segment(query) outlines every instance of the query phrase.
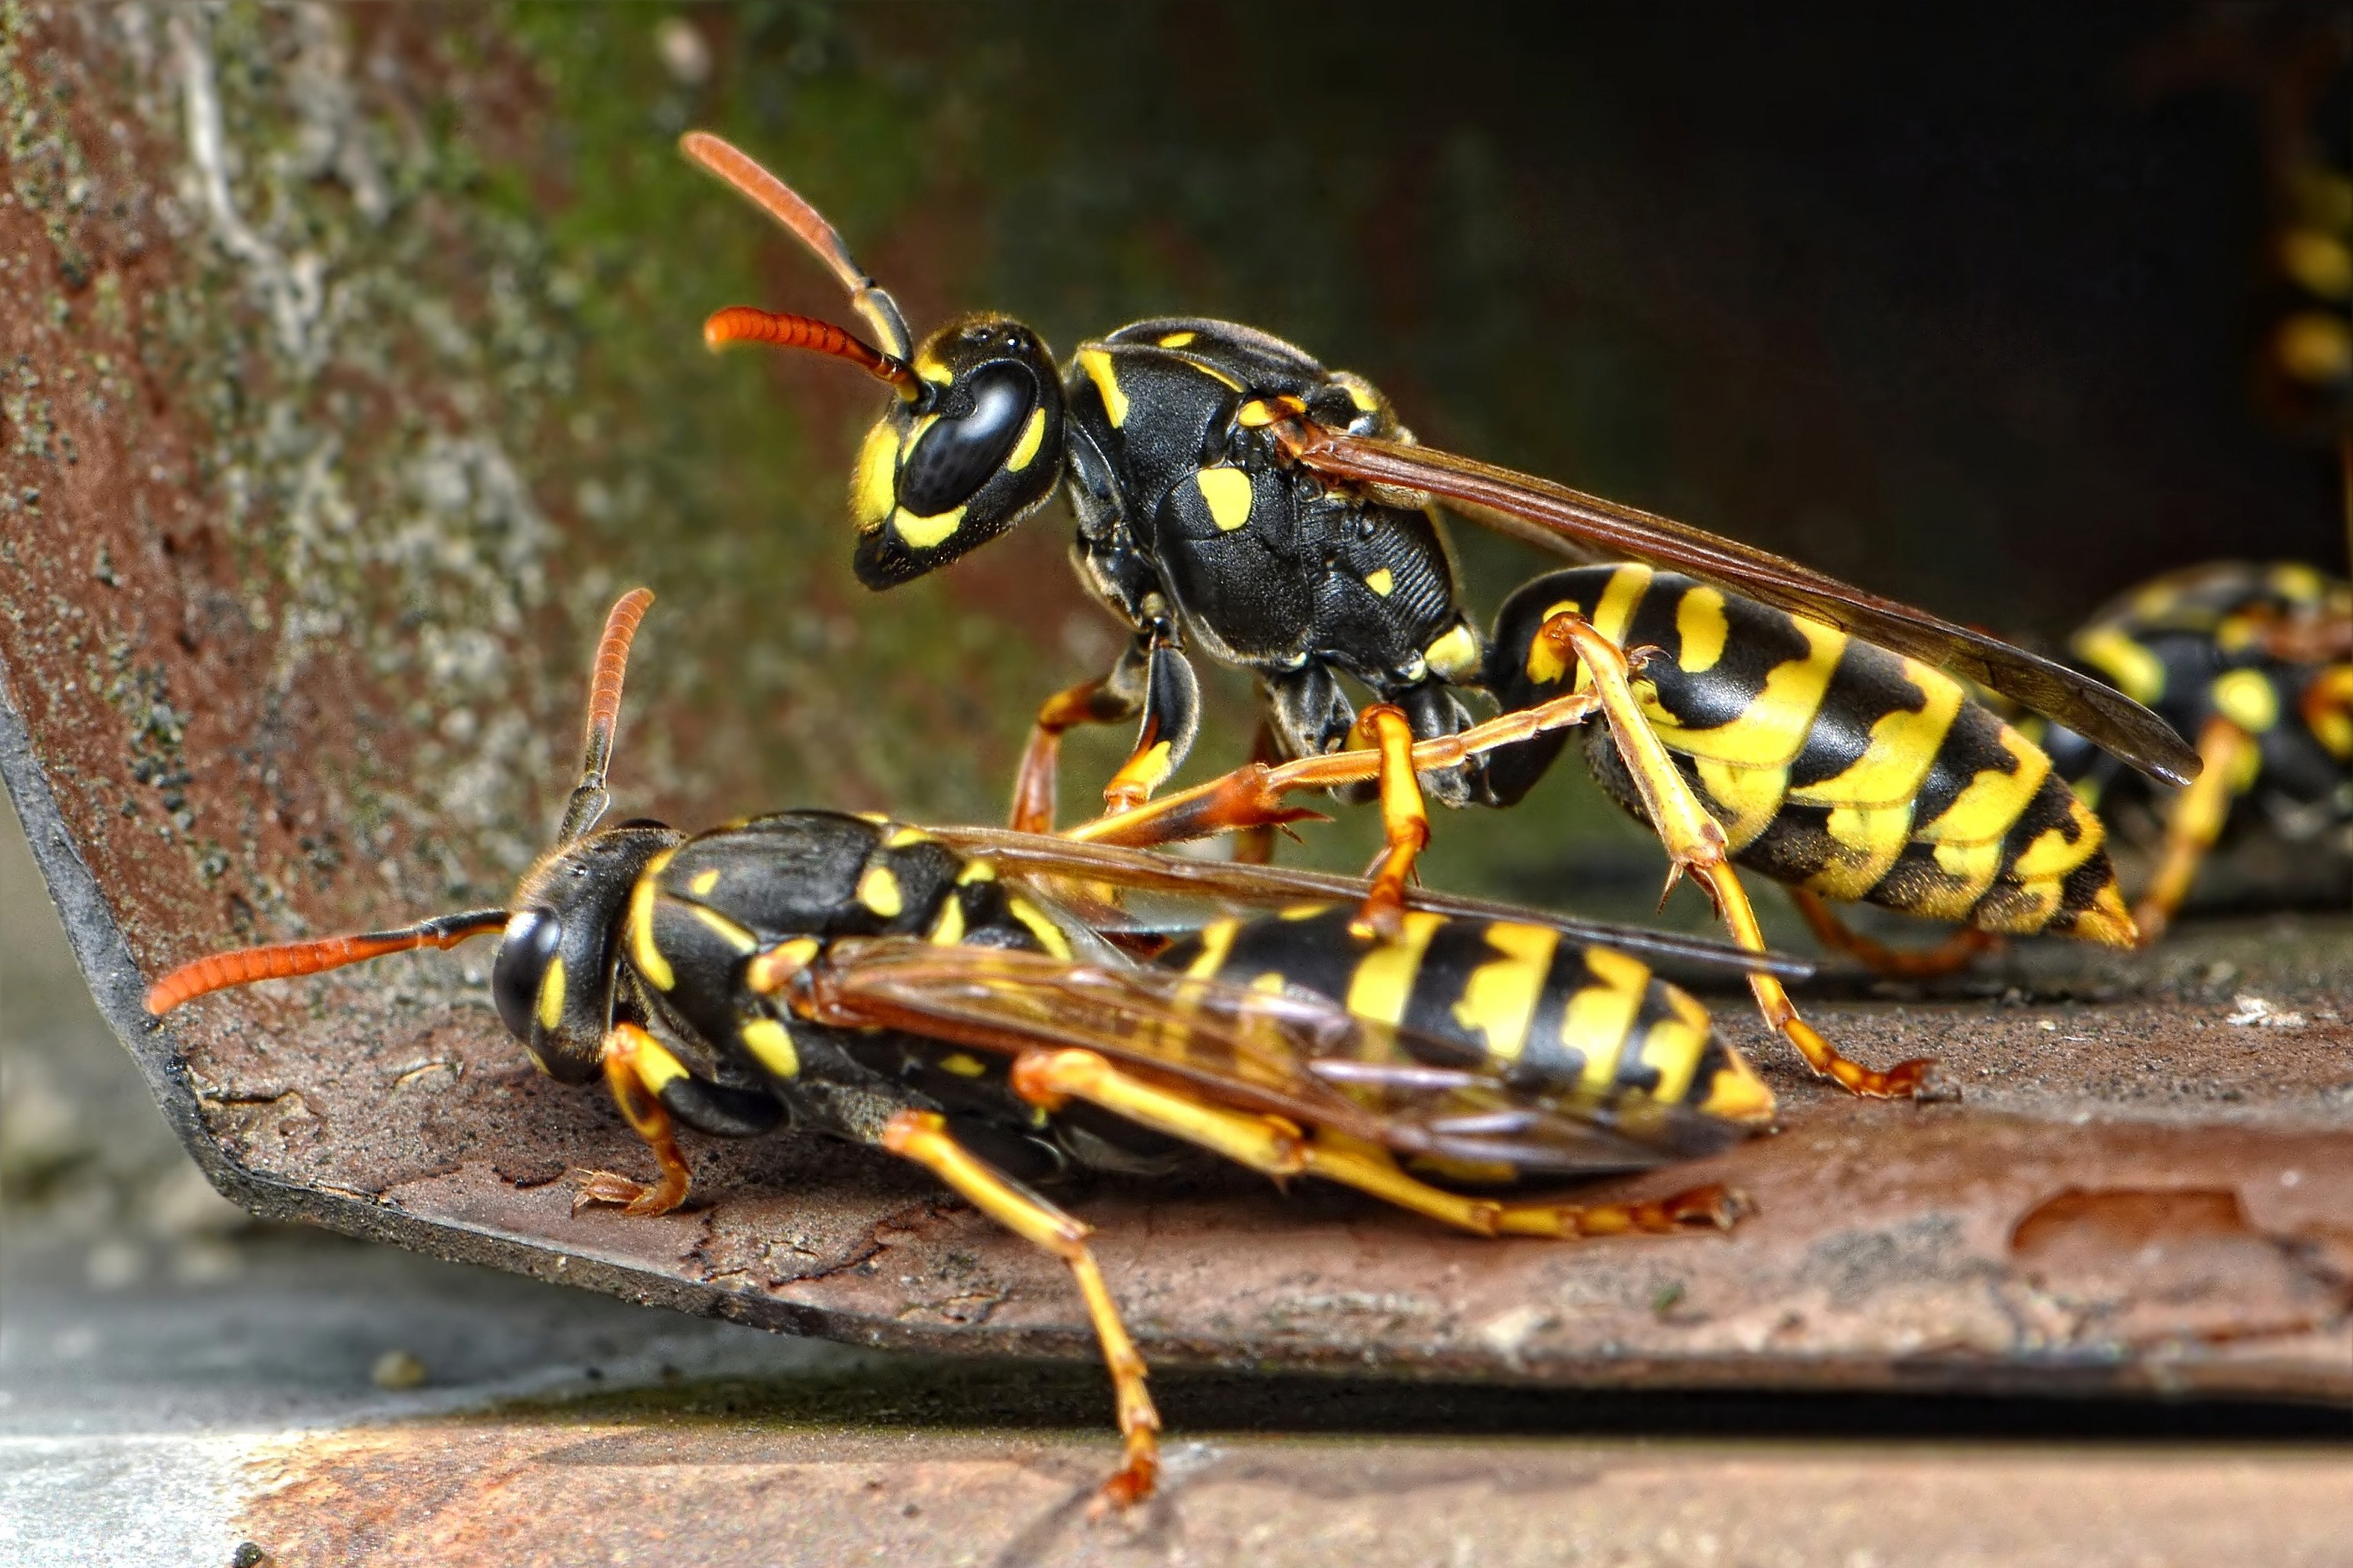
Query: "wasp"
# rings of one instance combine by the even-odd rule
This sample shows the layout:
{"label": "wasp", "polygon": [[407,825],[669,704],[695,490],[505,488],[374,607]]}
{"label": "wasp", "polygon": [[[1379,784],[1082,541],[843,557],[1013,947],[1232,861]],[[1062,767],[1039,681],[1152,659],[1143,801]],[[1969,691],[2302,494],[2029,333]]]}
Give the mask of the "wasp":
{"label": "wasp", "polygon": [[[1356,929],[1352,879],[1159,857],[1112,844],[980,830],[984,852],[889,818],[807,809],[761,816],[694,836],[647,819],[600,827],[628,648],[651,595],[638,589],[616,605],[596,653],[581,772],[554,846],[523,876],[507,907],[434,916],[395,930],[239,950],[195,960],[155,982],[146,1005],[158,1016],[211,991],[498,934],[490,987],[498,1016],[543,1071],[565,1083],[602,1081],[654,1159],[655,1180],[586,1172],[575,1200],[650,1215],[676,1209],[691,1189],[678,1130],[748,1137],[790,1124],[903,1157],[1070,1268],[1110,1369],[1126,1453],[1103,1495],[1124,1506],[1153,1490],[1158,1425],[1139,1355],[1085,1240],[1090,1228],[1032,1189],[1070,1168],[1156,1173],[1194,1151],[1221,1156],[1277,1179],[1315,1175],[1477,1235],[1578,1237],[1730,1226],[1745,1201],[1716,1184],[1652,1201],[1587,1204],[1481,1188],[1463,1179],[1566,1177],[1638,1168],[1720,1150],[1771,1119],[1774,1096],[1693,1000],[1630,950],[1753,968],[1756,956],[1709,942],[1538,917],[1461,899],[1406,910],[1395,942]],[[1144,962],[1104,940],[1103,921],[1042,889],[1050,883],[1099,902],[1105,888],[1193,892],[1258,909],[1198,922]],[[1316,758],[1303,788],[1369,777],[1377,759]],[[1460,763],[1444,743],[1414,760]]]}
{"label": "wasp", "polygon": [[[2198,759],[2158,718],[2100,680],[1767,552],[1540,479],[1419,446],[1374,384],[1264,332],[1229,321],[1170,317],[1125,325],[1059,364],[1034,330],[998,313],[965,314],[916,343],[897,306],[807,201],[730,143],[695,132],[682,150],[776,218],[828,266],[880,342],[809,318],[733,306],[708,318],[706,342],[762,342],[848,360],[896,394],[861,446],[850,488],[858,577],[881,590],[935,569],[989,542],[1062,489],[1078,521],[1072,557],[1082,581],[1132,633],[1110,673],[1052,696],[1039,710],[1014,789],[1015,826],[1051,828],[1060,735],[1078,724],[1137,721],[1138,741],[1103,794],[1113,815],[1145,801],[1182,762],[1198,731],[1198,689],[1187,650],[1250,670],[1261,694],[1261,752],[1305,759],[1379,731],[1394,768],[1416,740],[1461,733],[1472,721],[1462,695],[1482,690],[1505,706],[1564,685],[1598,698],[1603,779],[1659,833],[1676,878],[1693,874],[1739,942],[1761,949],[1756,919],[1729,860],[1839,900],[1862,898],[1995,931],[2058,931],[2108,942],[2131,940],[2095,817],[2073,806],[2033,744],[1968,698],[1956,675],[2006,693],[2162,779],[2186,782]],[[1598,576],[1549,577],[1523,590],[1487,638],[1461,607],[1437,504],[1573,559],[1629,562]],[[1817,1071],[1862,1094],[1919,1093],[1932,1063],[1876,1070],[1845,1059],[1801,1019],[1777,979],[1750,977],[1765,1016]],[[1421,785],[1449,805],[1513,805],[1560,747],[1557,738],[1422,774]],[[1365,917],[1387,931],[1429,828],[1408,780],[1384,784],[1386,844]],[[1379,708],[1358,716],[1340,678],[1369,689]]]}
{"label": "wasp", "polygon": [[[2072,636],[2070,652],[2079,663],[2151,707],[2196,741],[2203,766],[2195,782],[2158,805],[2162,831],[2154,874],[2132,912],[2145,942],[2160,935],[2190,890],[2202,860],[2242,806],[2254,806],[2284,836],[2305,840],[2353,822],[2353,584],[2301,563],[2217,562],[2160,575],[2118,597]],[[2071,731],[2053,727],[2042,739],[2057,769],[2084,801],[2106,815],[2149,795],[2141,781]]]}

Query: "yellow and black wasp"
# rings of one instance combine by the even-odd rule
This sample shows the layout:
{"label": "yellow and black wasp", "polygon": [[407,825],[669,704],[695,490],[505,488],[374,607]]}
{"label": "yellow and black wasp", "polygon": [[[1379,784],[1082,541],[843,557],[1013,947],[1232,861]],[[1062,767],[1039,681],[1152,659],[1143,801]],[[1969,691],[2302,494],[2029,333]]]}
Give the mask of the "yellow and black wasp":
{"label": "yellow and black wasp", "polygon": [[[734,306],[708,319],[707,342],[764,342],[843,357],[887,383],[898,396],[865,440],[851,487],[858,575],[881,589],[934,569],[997,537],[1062,486],[1078,520],[1074,558],[1083,581],[1133,633],[1113,669],[1043,704],[1015,787],[1015,826],[1050,828],[1060,735],[1073,725],[1141,719],[1136,746],[1104,793],[1114,814],[1146,799],[1180,763],[1194,737],[1198,696],[1187,649],[1249,669],[1261,688],[1266,752],[1301,759],[1374,738],[1396,762],[1413,741],[1458,733],[1472,722],[1461,693],[1483,689],[1509,707],[1541,692],[1587,690],[1608,722],[1603,777],[1659,831],[1676,875],[1700,879],[1739,942],[1762,945],[1731,859],[1833,899],[1864,898],[1997,931],[2054,931],[2109,942],[2132,940],[2094,818],[2050,782],[2048,759],[1968,696],[1947,670],[2016,699],[2168,782],[2186,782],[2197,758],[2158,716],[2094,679],[1758,550],[1545,481],[1418,446],[1373,384],[1250,327],[1191,317],[1139,321],[1082,345],[1063,367],[1029,328],[997,313],[966,314],[916,343],[896,307],[807,201],[729,143],[698,132],[683,150],[776,217],[829,266],[881,342],[871,346],[823,321]],[[1546,579],[1522,591],[1488,639],[1461,608],[1436,504],[1560,553],[1640,564]],[[1858,1093],[1916,1093],[1930,1063],[1878,1071],[1844,1059],[1800,1019],[1777,980],[1751,976],[1763,1011],[1815,1068]],[[1559,748],[1556,739],[1423,774],[1422,784],[1449,804],[1513,804]],[[1409,778],[1386,784],[1388,844],[1365,917],[1385,930],[1428,828]],[[1360,718],[1339,681],[1345,675],[1379,700]]]}
{"label": "yellow and black wasp", "polygon": [[[2195,782],[2161,802],[2162,841],[2153,876],[2133,910],[2144,942],[2157,939],[2190,890],[2201,861],[2242,807],[2256,807],[2276,832],[2315,842],[2353,822],[2353,584],[2304,564],[2218,562],[2183,569],[2136,587],[2099,612],[2070,639],[2074,658],[2195,737],[2204,767]],[[2053,728],[2042,738],[2056,766],[2084,800],[2105,815],[2147,793],[2145,784],[2070,731]]]}
{"label": "yellow and black wasp", "polygon": [[[1772,1117],[1772,1092],[1712,1030],[1704,1009],[1628,950],[1745,968],[1778,963],[1710,942],[1545,918],[1459,899],[1406,910],[1396,942],[1352,931],[1359,882],[1264,868],[1212,864],[999,830],[971,835],[986,853],[884,817],[789,810],[692,836],[649,820],[598,828],[628,647],[650,595],[638,589],[616,605],[596,658],[582,773],[554,847],[524,875],[507,907],[433,917],[396,930],[243,950],[195,960],[155,982],[146,1004],[158,1016],[208,992],[499,933],[490,987],[501,1019],[544,1071],[570,1084],[602,1079],[658,1163],[656,1181],[587,1173],[576,1198],[648,1215],[677,1208],[690,1189],[677,1127],[741,1137],[791,1124],[888,1151],[923,1166],[984,1212],[1068,1263],[1113,1378],[1126,1454],[1106,1493],[1127,1504],[1153,1489],[1158,1426],[1140,1358],[1085,1242],[1088,1227],[1029,1188],[1069,1166],[1148,1173],[1203,1150],[1279,1178],[1315,1174],[1476,1234],[1570,1237],[1730,1226],[1743,1202],[1716,1184],[1638,1203],[1581,1204],[1446,1186],[1411,1167],[1544,1179],[1638,1168],[1721,1149]],[[1039,889],[1044,878],[1100,901],[1105,885],[1281,908],[1214,919],[1142,962],[1105,942],[1094,918]],[[1311,785],[1369,777],[1377,761],[1316,758]],[[1444,764],[1449,742],[1417,759]]]}

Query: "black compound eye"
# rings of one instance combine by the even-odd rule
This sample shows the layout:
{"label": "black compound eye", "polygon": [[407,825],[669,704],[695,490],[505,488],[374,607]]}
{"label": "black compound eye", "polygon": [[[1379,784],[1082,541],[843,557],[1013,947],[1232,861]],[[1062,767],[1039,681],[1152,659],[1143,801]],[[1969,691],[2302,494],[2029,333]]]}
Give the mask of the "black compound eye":
{"label": "black compound eye", "polygon": [[515,914],[506,927],[492,967],[491,986],[494,1002],[502,1022],[520,1041],[530,1042],[539,993],[550,963],[554,960],[564,931],[559,917],[547,910],[527,910]]}
{"label": "black compound eye", "polygon": [[965,384],[973,401],[970,412],[959,417],[941,417],[925,431],[902,468],[898,489],[898,503],[913,516],[927,517],[943,513],[969,500],[999,468],[1017,444],[1039,402],[1036,383],[1029,369],[1015,363],[995,363],[974,372]]}

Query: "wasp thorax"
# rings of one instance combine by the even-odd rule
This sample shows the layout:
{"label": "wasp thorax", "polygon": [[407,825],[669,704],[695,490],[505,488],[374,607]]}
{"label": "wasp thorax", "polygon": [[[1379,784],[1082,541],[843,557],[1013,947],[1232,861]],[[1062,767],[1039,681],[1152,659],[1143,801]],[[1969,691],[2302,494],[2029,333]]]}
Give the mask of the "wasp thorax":
{"label": "wasp thorax", "polygon": [[921,391],[895,405],[867,437],[853,481],[852,510],[860,532],[855,564],[860,580],[874,588],[891,586],[945,563],[1003,532],[1048,497],[1060,473],[1062,405],[1060,383],[1050,353],[1032,331],[1002,316],[966,316],[933,334],[913,359]]}

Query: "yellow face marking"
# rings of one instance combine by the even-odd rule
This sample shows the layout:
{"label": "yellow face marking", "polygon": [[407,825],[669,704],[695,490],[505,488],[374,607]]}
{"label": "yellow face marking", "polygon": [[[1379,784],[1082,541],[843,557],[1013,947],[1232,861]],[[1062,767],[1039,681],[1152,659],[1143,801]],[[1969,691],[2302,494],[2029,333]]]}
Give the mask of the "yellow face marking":
{"label": "yellow face marking", "polygon": [[537,998],[537,1020],[543,1030],[553,1032],[558,1027],[562,1017],[566,987],[565,968],[559,955],[552,960],[543,976]]}
{"label": "yellow face marking", "polygon": [[1681,647],[1675,663],[1683,670],[1694,674],[1706,672],[1719,661],[1727,640],[1729,630],[1723,593],[1704,585],[1686,590],[1677,605],[1676,621]]}
{"label": "yellow face marking", "polygon": [[967,863],[955,879],[956,885],[960,886],[997,880],[997,874],[993,863],[984,858],[975,858]]}
{"label": "yellow face marking", "polygon": [[1046,416],[1044,407],[1034,409],[1025,426],[1023,434],[1006,461],[1007,471],[1016,473],[1025,470],[1037,455],[1042,443]]}
{"label": "yellow face marking", "polygon": [[1480,659],[1478,639],[1466,625],[1459,624],[1433,642],[1423,653],[1429,668],[1441,677],[1453,680],[1477,668]]}
{"label": "yellow face marking", "polygon": [[1035,904],[1018,897],[1008,899],[1008,911],[1030,931],[1044,951],[1055,958],[1067,960],[1073,956],[1067,937]]}
{"label": "yellow face marking", "polygon": [[1201,929],[1198,934],[1199,951],[1187,968],[1186,973],[1189,978],[1203,979],[1215,977],[1226,962],[1240,924],[1239,920],[1226,919],[1212,922]]}
{"label": "yellow face marking", "polygon": [[1546,928],[1496,921],[1485,931],[1487,945],[1500,955],[1473,968],[1452,1011],[1454,1021],[1466,1032],[1483,1035],[1483,1050],[1496,1061],[1510,1062],[1519,1058],[1558,942],[1557,932]]}
{"label": "yellow face marking", "polygon": [[1157,340],[1158,346],[1169,349],[1181,349],[1192,343],[1198,336],[1196,331],[1183,330],[1166,334]]}
{"label": "yellow face marking", "polygon": [[1443,917],[1425,911],[1410,910],[1403,914],[1401,933],[1392,941],[1376,943],[1356,964],[1344,1005],[1350,1013],[1377,1023],[1395,1025],[1402,1019],[1428,946],[1443,921]]}
{"label": "yellow face marking", "polygon": [[1079,352],[1079,361],[1098,391],[1112,426],[1115,429],[1123,427],[1129,407],[1129,399],[1118,383],[1113,360],[1109,352],[1100,347],[1086,347]]}
{"label": "yellow face marking", "polygon": [[668,991],[675,985],[674,971],[653,942],[651,919],[656,893],[656,879],[649,873],[642,876],[632,890],[628,922],[628,933],[632,961],[641,974],[659,990]]}
{"label": "yellow face marking", "polygon": [[1240,469],[1222,466],[1197,470],[1194,477],[1216,526],[1220,531],[1232,532],[1249,523],[1254,500],[1250,476]]}
{"label": "yellow face marking", "polygon": [[786,1026],[776,1019],[759,1018],[744,1023],[739,1031],[740,1040],[765,1069],[778,1079],[797,1078],[800,1067],[797,1049]]}
{"label": "yellow face marking", "polygon": [[700,905],[689,905],[692,914],[706,927],[733,947],[740,954],[747,954],[758,951],[758,941],[748,930],[713,910]]}
{"label": "yellow face marking", "polygon": [[987,1070],[985,1064],[976,1058],[963,1052],[955,1052],[942,1058],[938,1065],[947,1072],[968,1079],[975,1079],[984,1076]]}
{"label": "yellow face marking", "polygon": [[1560,1028],[1562,1044],[1584,1057],[1579,1089],[1599,1096],[1615,1086],[1620,1058],[1650,979],[1648,967],[1607,947],[1586,949],[1587,964],[1599,983],[1582,987],[1568,999]]}
{"label": "yellow face marking", "polygon": [[670,1081],[689,1076],[685,1068],[676,1056],[649,1037],[639,1041],[631,1057],[630,1067],[648,1092],[656,1094]]}
{"label": "yellow face marking", "polygon": [[931,836],[921,829],[908,826],[897,826],[885,839],[883,847],[887,849],[898,849],[935,841]]}
{"label": "yellow face marking", "polygon": [[850,495],[853,520],[862,531],[879,528],[894,510],[899,433],[888,419],[875,425],[864,439],[855,468]]}
{"label": "yellow face marking", "polygon": [[902,889],[895,875],[888,866],[877,864],[868,868],[861,876],[855,893],[860,904],[876,915],[886,920],[897,917],[904,908]]}
{"label": "yellow face marking", "polygon": [[2158,656],[2116,626],[2095,626],[2080,633],[2073,639],[2074,651],[2135,700],[2146,704],[2156,702],[2164,694],[2165,668]]}
{"label": "yellow face marking", "polygon": [[961,900],[952,895],[943,901],[940,912],[927,936],[927,941],[933,944],[945,946],[955,945],[961,942],[966,928]]}
{"label": "yellow face marking", "polygon": [[2005,725],[1999,740],[2017,763],[2014,773],[1988,769],[1978,772],[1936,818],[1914,829],[1916,837],[1927,842],[1944,845],[1998,843],[2021,816],[2049,773],[2051,766],[2047,754]]}
{"label": "yellow face marking", "polygon": [[955,532],[965,514],[966,507],[961,504],[948,511],[927,517],[917,517],[901,507],[892,514],[892,527],[910,546],[918,549],[928,549],[935,547]]}
{"label": "yellow face marking", "polygon": [[[1526,674],[1532,681],[1547,686],[1556,684],[1568,668],[1568,662],[1548,639],[1539,637],[1531,644],[1525,665]],[[1582,605],[1576,600],[1563,600],[1549,605],[1536,622],[1539,626],[1563,614],[1582,615]]]}
{"label": "yellow face marking", "polygon": [[1770,669],[1757,698],[1732,721],[1706,729],[1684,729],[1659,704],[1648,682],[1636,683],[1644,712],[1668,745],[1679,752],[1750,768],[1785,768],[1799,752],[1819,711],[1822,698],[1845,647],[1845,635],[1828,626],[1793,616],[1790,620],[1807,642],[1809,653]]}
{"label": "yellow face marking", "polygon": [[690,890],[697,896],[708,895],[715,887],[721,876],[720,868],[712,868],[697,874],[690,882]]}
{"label": "yellow face marking", "polygon": [[1387,597],[1394,591],[1394,576],[1390,568],[1382,567],[1366,575],[1364,580],[1366,586],[1377,596]]}
{"label": "yellow face marking", "polygon": [[1905,676],[1926,695],[1921,710],[1887,712],[1874,722],[1866,752],[1836,776],[1789,792],[1791,800],[1812,805],[1882,807],[1910,800],[1929,771],[1966,698],[1960,685],[1926,666],[1905,659]]}
{"label": "yellow face marking", "polygon": [[757,994],[774,994],[815,958],[821,945],[818,939],[799,938],[777,945],[759,954],[746,966],[744,977],[746,985]]}
{"label": "yellow face marking", "polygon": [[1671,1105],[1682,1102],[1689,1093],[1700,1058],[1710,1037],[1711,1023],[1705,1010],[1681,991],[1671,988],[1667,992],[1673,1016],[1656,1020],[1645,1030],[1639,1050],[1638,1062],[1658,1073],[1659,1081],[1649,1096],[1659,1104]]}
{"label": "yellow face marking", "polygon": [[2252,734],[2260,734],[2274,727],[2279,717],[2278,691],[2272,682],[2257,670],[2245,668],[2227,672],[2212,681],[2209,692],[2218,710],[2235,725]]}

